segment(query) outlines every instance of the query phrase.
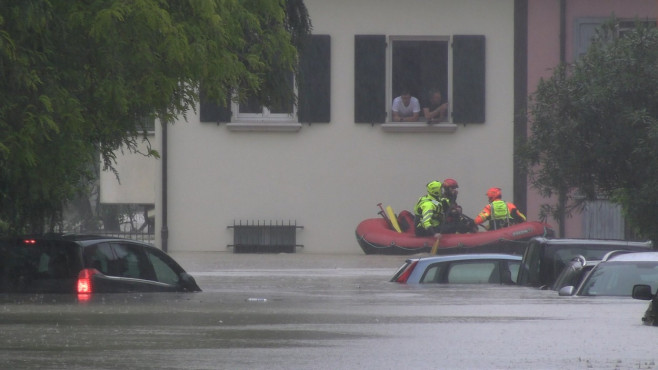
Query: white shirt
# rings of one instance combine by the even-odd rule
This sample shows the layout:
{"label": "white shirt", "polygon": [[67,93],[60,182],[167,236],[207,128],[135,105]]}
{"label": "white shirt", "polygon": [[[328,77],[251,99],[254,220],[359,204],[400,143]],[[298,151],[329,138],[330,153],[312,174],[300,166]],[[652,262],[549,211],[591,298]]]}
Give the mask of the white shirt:
{"label": "white shirt", "polygon": [[411,116],[415,113],[419,113],[421,109],[418,99],[412,96],[410,99],[409,105],[405,106],[403,103],[402,98],[399,96],[394,99],[392,106],[392,111],[398,113],[402,117],[407,117]]}

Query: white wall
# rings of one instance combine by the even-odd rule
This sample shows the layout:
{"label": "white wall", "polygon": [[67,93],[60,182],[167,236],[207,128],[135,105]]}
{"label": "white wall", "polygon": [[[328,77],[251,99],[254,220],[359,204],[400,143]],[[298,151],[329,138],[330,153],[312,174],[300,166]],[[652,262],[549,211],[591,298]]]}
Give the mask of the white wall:
{"label": "white wall", "polygon": [[[198,114],[188,113],[188,122],[179,122],[169,128],[169,223],[169,251],[232,251],[225,246],[233,242],[232,229],[226,229],[236,220],[294,221],[305,227],[297,233],[297,243],[306,246],[297,252],[312,253],[362,253],[353,234],[357,225],[364,218],[377,217],[377,203],[391,204],[396,211],[412,208],[418,197],[425,193],[425,184],[432,179],[456,178],[460,185],[460,201],[466,214],[474,217],[486,201],[484,193],[491,186],[502,187],[504,197],[512,198],[513,98],[513,0],[466,0],[346,1],[306,0],[315,33],[331,35],[331,123],[304,125],[300,131],[286,133],[240,132],[229,131],[226,126],[199,122]],[[424,35],[482,34],[486,36],[486,123],[461,126],[453,133],[385,133],[380,125],[354,124],[354,38],[355,34]],[[160,184],[156,183],[156,233],[161,231]],[[420,148],[432,148],[427,156]]]}
{"label": "white wall", "polygon": [[118,180],[113,172],[107,171],[102,171],[100,181],[100,199],[101,203],[122,203],[151,204],[155,203],[156,189],[160,174],[159,170],[160,162],[151,157],[147,157],[142,154],[148,152],[149,145],[154,149],[159,150],[160,138],[153,135],[148,135],[148,141],[139,141],[138,147],[139,153],[131,153],[124,150],[120,150],[116,152],[116,167],[119,173]]}

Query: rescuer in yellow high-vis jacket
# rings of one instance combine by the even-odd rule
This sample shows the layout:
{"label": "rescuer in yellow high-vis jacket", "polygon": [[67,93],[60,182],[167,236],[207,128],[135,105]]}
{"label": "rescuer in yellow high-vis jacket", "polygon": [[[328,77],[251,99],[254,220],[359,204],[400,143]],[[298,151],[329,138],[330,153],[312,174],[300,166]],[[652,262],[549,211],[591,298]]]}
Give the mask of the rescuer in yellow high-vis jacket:
{"label": "rescuer in yellow high-vis jacket", "polygon": [[416,235],[421,236],[434,236],[438,238],[440,237],[440,233],[441,225],[444,220],[444,212],[443,208],[444,204],[441,191],[442,183],[438,181],[432,181],[427,184],[427,195],[420,197],[415,206],[414,209],[416,224]]}

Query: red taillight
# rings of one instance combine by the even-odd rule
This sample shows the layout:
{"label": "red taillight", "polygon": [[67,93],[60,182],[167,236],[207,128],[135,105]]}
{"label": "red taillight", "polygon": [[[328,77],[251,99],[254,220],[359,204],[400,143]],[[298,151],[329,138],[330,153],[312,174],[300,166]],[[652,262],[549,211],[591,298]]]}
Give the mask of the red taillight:
{"label": "red taillight", "polygon": [[99,273],[96,269],[91,268],[87,268],[80,271],[78,276],[77,287],[77,292],[80,294],[87,294],[93,292],[92,281],[92,275]]}
{"label": "red taillight", "polygon": [[25,239],[24,238],[23,243],[28,245],[32,245],[36,244],[36,240],[32,239]]}
{"label": "red taillight", "polygon": [[396,279],[396,282],[401,283],[406,283],[410,275],[418,262],[418,260],[414,260],[416,261],[411,262],[401,275]]}

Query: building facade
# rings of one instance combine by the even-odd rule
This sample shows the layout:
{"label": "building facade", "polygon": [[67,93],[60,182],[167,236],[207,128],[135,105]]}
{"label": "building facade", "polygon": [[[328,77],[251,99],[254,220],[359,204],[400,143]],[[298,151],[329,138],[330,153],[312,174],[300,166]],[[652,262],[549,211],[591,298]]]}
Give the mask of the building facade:
{"label": "building facade", "polygon": [[[253,101],[224,108],[206,102],[164,131],[158,124],[150,141],[163,157],[137,163],[133,154],[120,157],[119,174],[130,173],[119,184],[112,173],[101,175],[101,200],[106,203],[154,203],[156,244],[169,251],[231,251],[236,224],[296,224],[296,242],[308,253],[361,253],[353,231],[362,219],[378,216],[379,204],[411,210],[429,181],[453,178],[459,182],[459,200],[466,214],[474,217],[486,203],[485,191],[493,185],[502,188],[504,199],[514,201],[532,219],[537,219],[542,200],[535,195],[513,164],[515,138],[526,134],[528,122],[515,114],[525,107],[526,97],[560,60],[560,50],[566,50],[566,58],[572,58],[576,50],[571,47],[576,18],[607,17],[611,11],[628,3],[639,3],[637,11],[655,11],[655,1],[566,1],[566,13],[559,0],[420,0],[371,2],[364,0],[342,1],[305,0],[313,25],[313,35],[299,60],[302,70],[298,106],[264,107]],[[449,120],[438,124],[391,122],[391,103],[406,88],[424,104],[429,90],[438,89],[449,103]],[[565,22],[566,41],[560,45],[560,22]],[[568,235],[577,236],[579,228],[569,220]],[[610,11],[600,11],[604,2]]]}

